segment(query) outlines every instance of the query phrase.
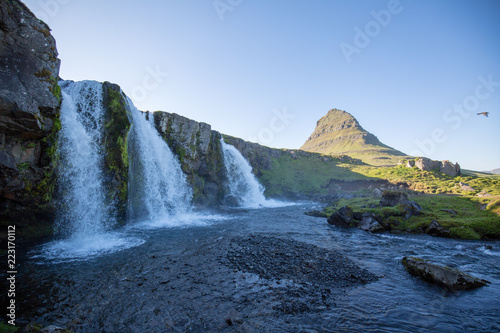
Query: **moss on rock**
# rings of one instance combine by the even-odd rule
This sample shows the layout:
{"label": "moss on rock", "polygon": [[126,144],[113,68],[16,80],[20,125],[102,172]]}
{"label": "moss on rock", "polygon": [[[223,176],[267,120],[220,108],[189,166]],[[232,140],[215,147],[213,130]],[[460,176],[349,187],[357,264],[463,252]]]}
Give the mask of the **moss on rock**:
{"label": "moss on rock", "polygon": [[118,85],[105,82],[103,85],[103,103],[105,110],[104,122],[105,124],[104,137],[105,161],[107,173],[108,194],[112,203],[116,203],[117,212],[120,219],[124,220],[126,212],[128,191],[128,168],[129,164],[128,157],[128,136],[131,125],[129,110],[125,96]]}

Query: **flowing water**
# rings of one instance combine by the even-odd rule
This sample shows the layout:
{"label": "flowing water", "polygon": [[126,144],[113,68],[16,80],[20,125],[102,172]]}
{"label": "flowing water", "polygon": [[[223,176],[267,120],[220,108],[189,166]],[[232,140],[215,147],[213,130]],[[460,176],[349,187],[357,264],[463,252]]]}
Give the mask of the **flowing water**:
{"label": "flowing water", "polygon": [[178,217],[187,214],[191,211],[192,192],[187,183],[186,178],[177,159],[155,129],[153,122],[153,115],[139,112],[129,99],[128,102],[132,117],[132,125],[129,137],[129,156],[130,160],[129,179],[129,220],[136,221],[140,220],[159,221],[168,226],[178,223]]}
{"label": "flowing water", "polygon": [[226,143],[221,138],[221,143],[224,159],[224,164],[226,169],[228,180],[227,179],[228,195],[236,199],[239,207],[246,208],[278,207],[279,206],[287,205],[286,203],[266,198],[264,194],[265,189],[259,182],[253,173],[252,168],[249,163],[235,147]]}
{"label": "flowing water", "polygon": [[63,81],[61,85],[63,98],[60,119],[62,128],[59,134],[57,153],[59,157],[58,168],[58,190],[56,197],[58,215],[55,223],[57,232],[58,240],[45,244],[43,252],[39,256],[59,260],[69,260],[86,258],[90,255],[96,255],[137,245],[144,241],[133,237],[123,238],[121,233],[110,232],[111,227],[117,224],[113,203],[106,196],[103,171],[104,160],[103,141],[104,112],[102,84],[94,81],[83,81],[79,82]]}
{"label": "flowing water", "polygon": [[[411,235],[372,234],[356,229],[341,229],[328,225],[326,219],[306,216],[304,211],[319,208],[313,203],[288,204],[267,199],[249,164],[235,148],[222,142],[225,164],[227,169],[229,194],[237,199],[240,207],[220,213],[193,212],[190,204],[192,195],[178,161],[153,127],[152,116],[140,112],[128,101],[132,126],[128,136],[130,165],[129,194],[129,219],[125,227],[111,230],[116,221],[112,204],[104,194],[102,138],[100,133],[103,125],[102,86],[95,82],[63,82],[62,126],[59,150],[61,162],[59,185],[60,189],[58,227],[63,238],[37,247],[17,249],[18,274],[16,280],[17,324],[33,322],[64,327],[76,332],[173,332],[184,331],[207,332],[465,332],[500,332],[500,242],[463,241]],[[435,287],[409,275],[402,266],[401,259],[409,254],[459,269],[492,282],[490,286],[471,291],[455,293]],[[5,272],[0,272],[0,278],[5,281]]]}
{"label": "flowing water", "polygon": [[[201,226],[153,229],[131,228],[124,231],[145,240],[144,244],[87,260],[61,263],[41,258],[23,258],[18,281],[21,320],[37,319],[41,323],[65,326],[77,332],[174,332],[178,331],[215,332],[316,332],[494,332],[500,330],[500,242],[466,241],[410,235],[372,234],[355,229],[342,229],[328,225],[326,219],[307,216],[303,212],[315,208],[313,204],[303,203],[294,206],[253,210],[236,210]],[[331,299],[314,299],[306,292],[310,286],[304,282],[298,286],[287,280],[269,280],[250,270],[239,270],[228,264],[228,255],[241,239],[251,235],[291,240],[314,245],[344,256],[379,277],[377,281],[332,291]],[[456,268],[490,281],[492,285],[474,290],[454,293],[429,284],[409,275],[401,264],[402,256],[417,256]],[[289,304],[320,304],[317,308],[291,313],[280,311],[276,304],[285,301]],[[257,251],[245,259],[248,267],[254,267],[261,251]]]}
{"label": "flowing water", "polygon": [[62,82],[62,94],[63,98],[60,119],[62,127],[59,136],[58,148],[59,162],[58,176],[60,204],[57,225],[61,235],[65,237],[75,237],[103,232],[108,224],[112,224],[114,219],[110,207],[112,206],[106,200],[103,180],[102,165],[104,161],[104,153],[102,149],[102,134],[104,112],[102,102],[102,84],[92,81],[76,82]]}

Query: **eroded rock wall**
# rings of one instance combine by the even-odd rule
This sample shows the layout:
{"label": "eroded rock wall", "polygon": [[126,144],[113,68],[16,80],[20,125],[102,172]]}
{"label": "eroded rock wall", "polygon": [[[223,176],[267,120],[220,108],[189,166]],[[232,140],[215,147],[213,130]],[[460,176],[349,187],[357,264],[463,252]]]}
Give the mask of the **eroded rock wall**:
{"label": "eroded rock wall", "polygon": [[174,113],[170,113],[158,111],[153,114],[156,128],[167,143],[172,151],[178,156],[182,169],[186,173],[187,178],[193,189],[193,200],[195,205],[203,207],[214,206],[218,205],[223,201],[225,192],[225,181],[226,177],[225,173],[224,162],[220,143],[221,135],[219,132],[212,130],[210,125],[192,120]]}
{"label": "eroded rock wall", "polygon": [[60,88],[57,83],[60,63],[54,38],[51,36],[49,27],[41,21],[19,0],[2,0],[0,4],[0,220],[22,223],[39,222],[50,219],[51,209],[50,204],[54,188],[53,168],[56,160],[56,133],[60,129],[59,114],[61,95]]}

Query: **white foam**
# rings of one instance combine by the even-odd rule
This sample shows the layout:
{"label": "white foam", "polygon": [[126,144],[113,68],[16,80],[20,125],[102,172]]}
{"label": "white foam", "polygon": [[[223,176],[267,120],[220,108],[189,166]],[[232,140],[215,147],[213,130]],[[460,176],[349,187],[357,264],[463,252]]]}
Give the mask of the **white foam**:
{"label": "white foam", "polygon": [[130,228],[146,229],[167,228],[183,227],[202,226],[207,226],[213,224],[214,222],[221,221],[229,219],[229,217],[221,215],[215,214],[187,213],[186,213],[173,216],[167,215],[153,219],[140,221],[130,225]]}
{"label": "white foam", "polygon": [[33,258],[43,258],[57,262],[76,261],[87,260],[101,255],[108,254],[141,245],[145,242],[143,239],[128,236],[122,233],[114,232],[89,235],[81,235],[62,240],[57,240],[44,244],[41,249],[41,253],[33,256]]}

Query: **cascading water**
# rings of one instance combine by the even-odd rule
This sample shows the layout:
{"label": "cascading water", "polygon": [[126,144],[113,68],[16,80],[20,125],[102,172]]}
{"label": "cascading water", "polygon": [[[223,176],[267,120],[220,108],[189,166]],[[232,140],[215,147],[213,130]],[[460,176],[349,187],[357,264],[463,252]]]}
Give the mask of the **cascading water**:
{"label": "cascading water", "polygon": [[140,244],[143,240],[108,231],[117,223],[113,204],[106,196],[103,168],[104,164],[104,153],[102,146],[104,121],[103,92],[102,84],[94,81],[84,81],[78,82],[64,81],[59,83],[62,89],[61,120],[57,151],[59,158],[57,173],[58,181],[56,229],[63,240],[51,242],[45,245],[41,256],[52,259],[71,260],[84,259],[95,255],[126,248]]}
{"label": "cascading water", "polygon": [[107,229],[107,225],[115,223],[110,204],[106,200],[103,182],[102,164],[104,160],[102,148],[103,107],[102,87],[101,83],[90,81],[61,83],[63,100],[60,119],[62,128],[59,134],[58,151],[60,158],[58,172],[58,178],[60,201],[59,214],[56,224],[61,235],[65,237],[75,237],[100,233]]}
{"label": "cascading water", "polygon": [[229,192],[228,195],[234,197],[237,201],[239,206],[245,208],[250,208],[273,207],[282,206],[288,204],[274,200],[267,200],[264,195],[264,188],[258,181],[252,172],[252,168],[248,162],[238,150],[233,146],[225,143],[223,139],[221,139],[222,151],[223,151],[224,161],[228,179],[227,184]]}
{"label": "cascading water", "polygon": [[[153,121],[153,115],[140,112],[128,99],[132,120],[132,125],[129,137],[129,144],[128,148],[130,160],[129,175],[129,220],[160,220],[168,224],[180,215],[189,213],[191,209],[192,193],[185,176],[177,159],[155,129]],[[149,115],[149,122],[145,117]]]}

